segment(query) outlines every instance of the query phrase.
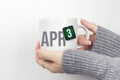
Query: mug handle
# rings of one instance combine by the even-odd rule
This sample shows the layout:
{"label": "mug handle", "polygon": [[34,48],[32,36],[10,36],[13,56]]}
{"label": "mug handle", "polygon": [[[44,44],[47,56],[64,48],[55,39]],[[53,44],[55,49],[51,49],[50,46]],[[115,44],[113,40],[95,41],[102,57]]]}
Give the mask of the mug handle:
{"label": "mug handle", "polygon": [[[89,37],[89,34],[88,29],[83,26],[79,25],[78,24],[77,30],[78,32],[78,28],[82,28],[85,32],[85,37],[88,41]],[[78,45],[78,48],[82,47]],[[77,35],[78,37],[78,33],[77,31]]]}

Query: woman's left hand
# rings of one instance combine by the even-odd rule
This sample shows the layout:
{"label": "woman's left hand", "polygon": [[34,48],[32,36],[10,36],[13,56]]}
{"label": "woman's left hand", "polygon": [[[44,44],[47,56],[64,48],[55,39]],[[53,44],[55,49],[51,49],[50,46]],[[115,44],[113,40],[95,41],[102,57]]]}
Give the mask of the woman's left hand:
{"label": "woman's left hand", "polygon": [[52,72],[55,73],[64,73],[63,69],[62,68],[62,59],[63,51],[49,51],[45,49],[43,49],[40,47],[40,43],[39,41],[36,45],[35,52],[36,50],[36,62],[41,66],[46,69],[47,69]]}

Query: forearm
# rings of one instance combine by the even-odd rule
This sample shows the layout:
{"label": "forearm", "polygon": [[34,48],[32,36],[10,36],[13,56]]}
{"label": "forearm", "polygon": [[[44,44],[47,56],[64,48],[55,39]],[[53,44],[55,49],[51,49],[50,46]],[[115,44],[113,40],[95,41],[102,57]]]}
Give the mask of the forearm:
{"label": "forearm", "polygon": [[[119,73],[116,71],[119,71],[120,74],[120,68],[119,68],[120,66],[117,64],[118,65],[114,64],[113,58],[105,55],[101,55],[94,52],[89,51],[85,51],[81,50],[82,51],[74,50],[66,50],[63,55],[62,64],[63,69],[65,73],[72,74],[80,74],[90,76],[96,78],[100,80],[114,80],[113,78],[117,76],[116,74]],[[119,60],[117,61],[116,62],[116,63],[120,63],[120,60]],[[115,69],[114,67],[115,65]],[[119,75],[118,76],[119,78]]]}
{"label": "forearm", "polygon": [[103,54],[113,57],[120,57],[120,36],[106,29],[99,26],[98,25],[98,29],[96,35],[95,41],[93,42],[92,51],[102,54]]}

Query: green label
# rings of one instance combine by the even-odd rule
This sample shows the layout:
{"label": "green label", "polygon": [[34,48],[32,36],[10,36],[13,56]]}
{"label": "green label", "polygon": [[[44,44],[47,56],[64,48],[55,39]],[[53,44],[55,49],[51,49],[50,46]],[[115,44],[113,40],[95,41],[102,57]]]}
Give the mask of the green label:
{"label": "green label", "polygon": [[72,26],[64,27],[63,29],[63,33],[66,40],[70,40],[76,38],[75,32],[73,26],[71,25]]}

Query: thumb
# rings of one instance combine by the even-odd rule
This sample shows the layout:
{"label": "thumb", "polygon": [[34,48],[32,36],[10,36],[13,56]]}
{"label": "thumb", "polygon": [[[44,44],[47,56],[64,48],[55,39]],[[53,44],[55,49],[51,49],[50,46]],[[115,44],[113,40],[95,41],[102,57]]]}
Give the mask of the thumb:
{"label": "thumb", "polygon": [[81,24],[85,26],[86,28],[94,33],[98,32],[97,31],[97,25],[93,23],[87,21],[83,19],[81,19]]}
{"label": "thumb", "polygon": [[35,49],[36,52],[39,48],[40,50],[40,42],[37,42]]}

